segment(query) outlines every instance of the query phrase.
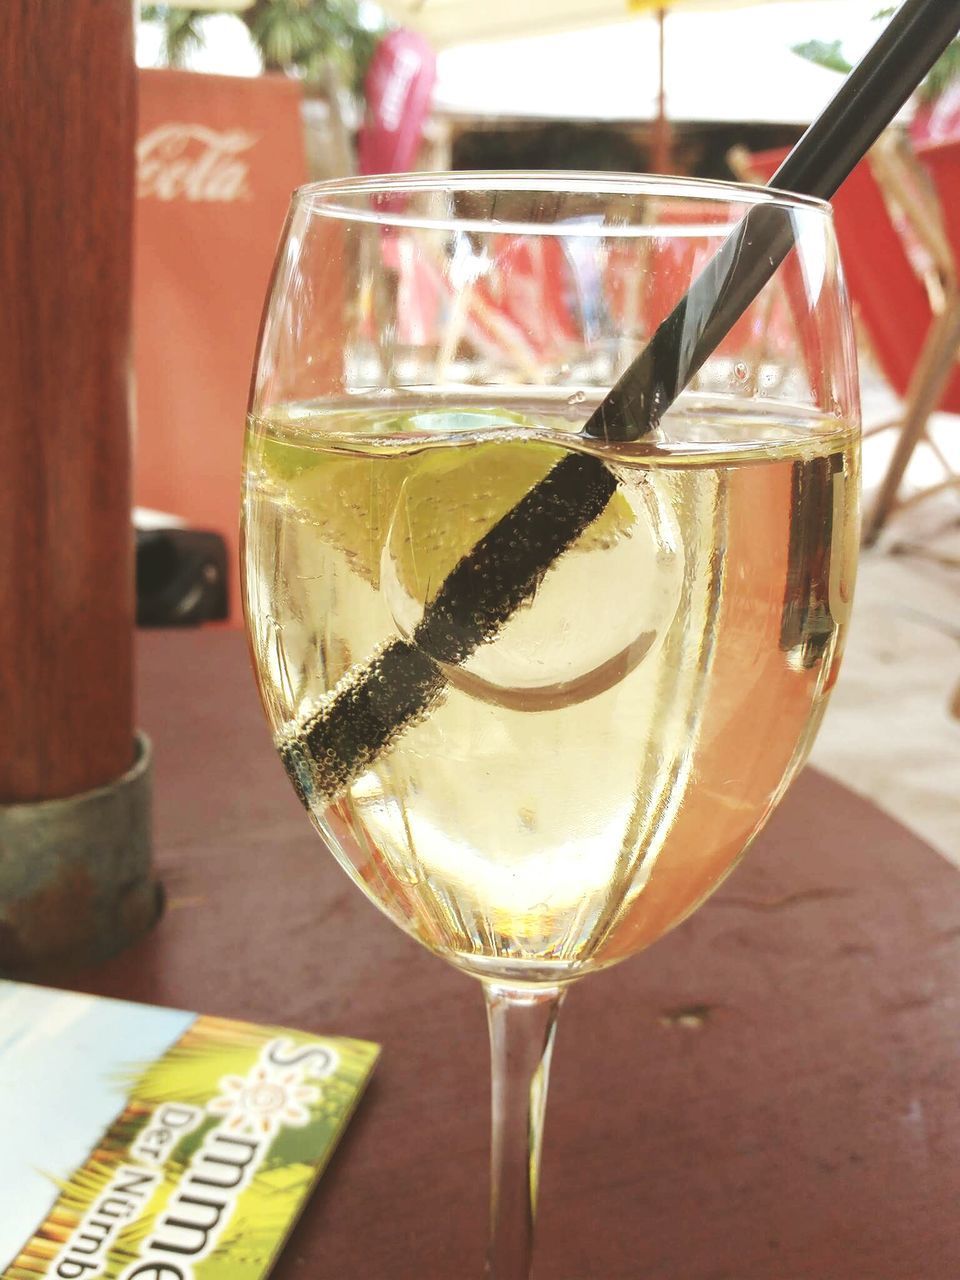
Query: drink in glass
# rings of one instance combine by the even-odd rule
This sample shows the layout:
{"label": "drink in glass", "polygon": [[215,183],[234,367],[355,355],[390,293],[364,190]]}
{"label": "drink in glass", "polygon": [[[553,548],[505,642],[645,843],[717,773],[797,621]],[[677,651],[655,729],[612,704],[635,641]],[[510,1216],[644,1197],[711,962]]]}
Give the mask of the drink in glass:
{"label": "drink in glass", "polygon": [[[849,320],[827,207],[747,188],[650,178],[459,174],[321,184],[296,195],[265,317],[245,449],[244,584],[247,623],[264,706],[290,779],[322,837],[348,875],[389,917],[435,953],[482,981],[490,1015],[494,1065],[493,1224],[487,1274],[509,1280],[528,1275],[543,1108],[556,1013],[572,980],[638,952],[691,912],[736,864],[805,758],[837,674],[852,594],[858,536],[858,397]],[[742,217],[762,201],[781,201],[797,246],[765,290],[655,425],[630,441],[585,436],[582,424]]]}

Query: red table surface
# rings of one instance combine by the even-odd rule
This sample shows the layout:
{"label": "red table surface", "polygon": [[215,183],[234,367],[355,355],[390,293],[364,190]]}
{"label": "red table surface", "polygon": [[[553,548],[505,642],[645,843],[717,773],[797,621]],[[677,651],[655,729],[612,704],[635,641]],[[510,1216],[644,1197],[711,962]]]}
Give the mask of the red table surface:
{"label": "red table surface", "polygon": [[[574,988],[561,1017],[548,1112],[535,1273],[538,1280],[943,1280],[960,1275],[960,1009],[960,876],[946,861],[877,809],[811,769],[804,772],[742,867],[694,917],[646,954]],[[377,1040],[385,1048],[375,1079],[276,1266],[276,1280],[480,1280],[486,1233],[489,1063],[480,990],[401,933],[366,902],[321,847],[274,758],[240,635],[209,632],[141,636],[139,720],[156,750],[156,860],[168,894],[166,918],[140,943],[95,972],[60,976],[61,983],[91,992]]]}

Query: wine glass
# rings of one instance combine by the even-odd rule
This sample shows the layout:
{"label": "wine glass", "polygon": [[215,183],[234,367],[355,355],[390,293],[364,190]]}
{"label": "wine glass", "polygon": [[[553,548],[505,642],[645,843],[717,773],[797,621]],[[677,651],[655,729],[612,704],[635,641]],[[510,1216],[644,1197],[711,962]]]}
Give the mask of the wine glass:
{"label": "wine glass", "polygon": [[[518,1280],[529,1275],[544,1107],[557,1012],[572,981],[642,950],[692,911],[720,882],[761,828],[806,756],[837,672],[851,600],[858,539],[858,390],[853,337],[828,206],[740,185],[606,174],[460,173],[356,179],[308,186],[295,192],[266,306],[251,395],[243,511],[244,609],[262,701],[290,780],[325,842],[355,884],[400,927],[483,985],[492,1041],[493,1109],[490,1277]],[[596,439],[581,426],[742,220],[759,208],[780,211],[796,247],[662,416],[633,441]]]}

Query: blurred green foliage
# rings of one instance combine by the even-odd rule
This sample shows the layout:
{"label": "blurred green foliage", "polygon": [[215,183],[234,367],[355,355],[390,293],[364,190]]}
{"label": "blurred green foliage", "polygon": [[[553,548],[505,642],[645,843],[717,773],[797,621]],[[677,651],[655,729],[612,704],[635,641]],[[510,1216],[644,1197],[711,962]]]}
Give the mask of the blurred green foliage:
{"label": "blurred green foliage", "polygon": [[[953,83],[960,77],[960,36],[952,42],[921,84],[917,92],[917,98],[924,103],[933,102]],[[852,68],[852,64],[843,56],[841,40],[828,41],[813,39],[804,43],[792,46],[792,51],[807,60],[828,69],[847,74]],[[875,20],[888,19],[897,9],[888,7],[881,10],[874,15]]]}
{"label": "blurred green foliage", "polygon": [[[323,86],[332,72],[339,82],[360,96],[369,61],[389,24],[377,8],[363,0],[256,0],[251,7],[236,14],[237,19],[246,25],[267,69],[300,75],[308,85]],[[202,19],[218,10],[203,7],[202,0],[195,4],[142,4],[141,18],[160,24],[163,32],[163,60],[171,67],[182,66],[190,53],[204,45]]]}

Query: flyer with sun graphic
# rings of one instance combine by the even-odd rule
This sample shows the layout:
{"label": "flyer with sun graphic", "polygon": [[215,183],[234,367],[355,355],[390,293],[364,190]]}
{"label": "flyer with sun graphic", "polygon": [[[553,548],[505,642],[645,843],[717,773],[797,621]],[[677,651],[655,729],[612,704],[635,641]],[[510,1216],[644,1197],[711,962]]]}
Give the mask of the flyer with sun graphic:
{"label": "flyer with sun graphic", "polygon": [[380,1051],[374,1044],[75,994],[0,980],[0,1280],[98,1280],[252,1280],[267,1273],[357,1104]]}

